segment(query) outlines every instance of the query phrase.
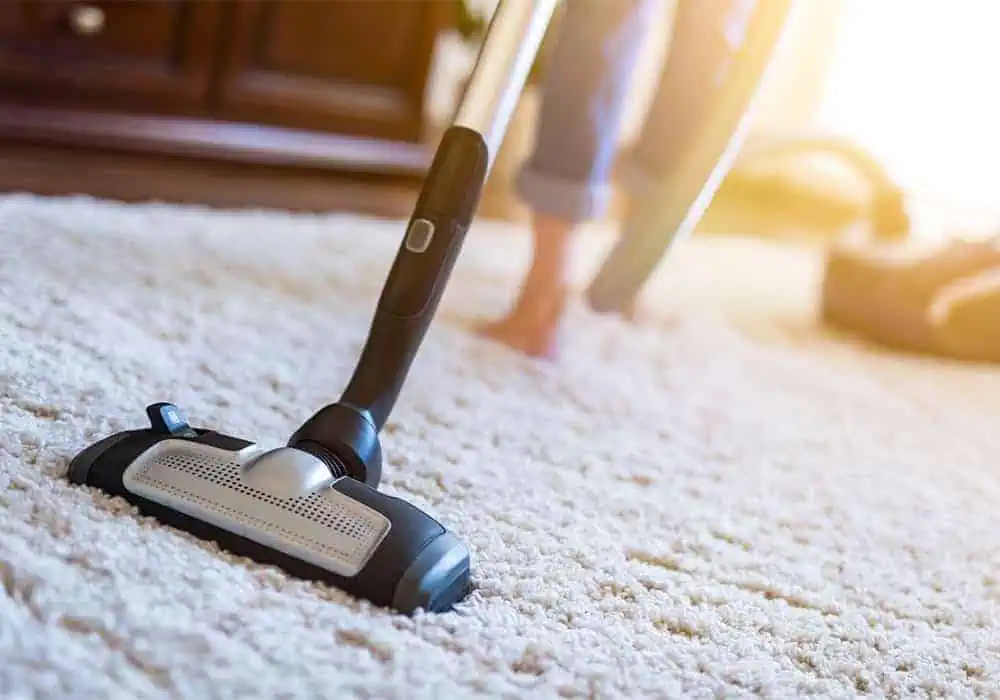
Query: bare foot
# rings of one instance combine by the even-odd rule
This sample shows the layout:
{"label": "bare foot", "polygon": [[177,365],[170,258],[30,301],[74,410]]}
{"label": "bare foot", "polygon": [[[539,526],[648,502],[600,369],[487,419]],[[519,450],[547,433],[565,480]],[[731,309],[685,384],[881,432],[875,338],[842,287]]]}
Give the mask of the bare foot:
{"label": "bare foot", "polygon": [[[630,323],[636,321],[638,317],[638,303],[636,299],[632,299],[624,304],[619,310],[603,312],[597,311],[597,313],[604,313],[612,315],[617,314]],[[589,307],[593,310],[593,306]]]}
{"label": "bare foot", "polygon": [[624,306],[621,310],[622,317],[627,321],[631,323],[636,321],[638,317],[638,305],[636,300],[632,299],[624,305]]}
{"label": "bare foot", "polygon": [[536,214],[533,221],[533,258],[514,308],[501,320],[487,324],[479,329],[480,334],[531,357],[553,359],[556,355],[556,340],[568,293],[567,275],[570,261],[570,247],[574,223],[546,215]]}
{"label": "bare foot", "polygon": [[555,359],[557,352],[557,338],[566,298],[566,292],[553,292],[543,296],[536,294],[524,294],[508,315],[501,320],[485,324],[478,329],[479,333],[485,337],[503,344],[530,357],[546,359]]}

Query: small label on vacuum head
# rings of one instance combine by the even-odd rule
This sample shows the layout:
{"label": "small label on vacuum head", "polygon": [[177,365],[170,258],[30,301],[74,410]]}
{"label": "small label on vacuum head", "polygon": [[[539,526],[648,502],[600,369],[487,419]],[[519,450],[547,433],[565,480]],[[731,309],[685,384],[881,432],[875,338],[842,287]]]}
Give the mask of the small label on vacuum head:
{"label": "small label on vacuum head", "polygon": [[175,405],[165,402],[148,405],[146,411],[153,430],[177,436],[190,437],[197,437],[197,432],[191,428],[184,413]]}
{"label": "small label on vacuum head", "polygon": [[164,406],[161,412],[165,424],[168,430],[173,433],[183,429],[187,427],[187,422],[180,412],[178,408],[174,406]]}

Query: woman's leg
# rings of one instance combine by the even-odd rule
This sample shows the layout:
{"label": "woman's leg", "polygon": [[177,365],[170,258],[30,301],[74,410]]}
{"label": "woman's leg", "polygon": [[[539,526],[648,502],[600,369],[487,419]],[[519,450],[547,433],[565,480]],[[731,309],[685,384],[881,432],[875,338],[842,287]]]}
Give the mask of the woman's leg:
{"label": "woman's leg", "polygon": [[518,193],[533,211],[534,256],[515,305],[506,317],[483,328],[484,334],[532,356],[550,356],[554,351],[556,334],[566,297],[574,229],[580,222],[603,215],[611,196],[610,175],[615,157],[630,79],[655,13],[665,9],[660,0],[568,0],[541,88],[541,101],[533,153],[521,169],[516,184]]}

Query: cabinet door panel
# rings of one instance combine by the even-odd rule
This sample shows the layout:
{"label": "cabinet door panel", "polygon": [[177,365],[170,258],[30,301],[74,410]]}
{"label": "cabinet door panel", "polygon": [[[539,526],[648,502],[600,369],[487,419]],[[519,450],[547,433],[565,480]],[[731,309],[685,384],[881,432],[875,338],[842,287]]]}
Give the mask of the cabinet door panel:
{"label": "cabinet door panel", "polygon": [[342,0],[323,2],[312,0],[272,0],[235,3],[229,7],[232,33],[217,96],[219,106],[227,113],[256,121],[413,141],[421,137],[424,90],[436,40],[447,4],[433,0]]}

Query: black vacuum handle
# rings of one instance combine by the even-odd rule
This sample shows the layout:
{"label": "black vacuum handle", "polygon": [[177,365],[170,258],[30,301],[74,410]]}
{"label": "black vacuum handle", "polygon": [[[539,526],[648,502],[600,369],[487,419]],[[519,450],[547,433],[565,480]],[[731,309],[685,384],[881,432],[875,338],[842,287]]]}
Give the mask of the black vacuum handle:
{"label": "black vacuum handle", "polygon": [[393,407],[413,361],[434,316],[475,213],[488,169],[488,148],[481,134],[466,127],[452,126],[445,133],[439,146],[378,302],[367,341],[341,402],[367,411],[377,430],[381,429]]}

